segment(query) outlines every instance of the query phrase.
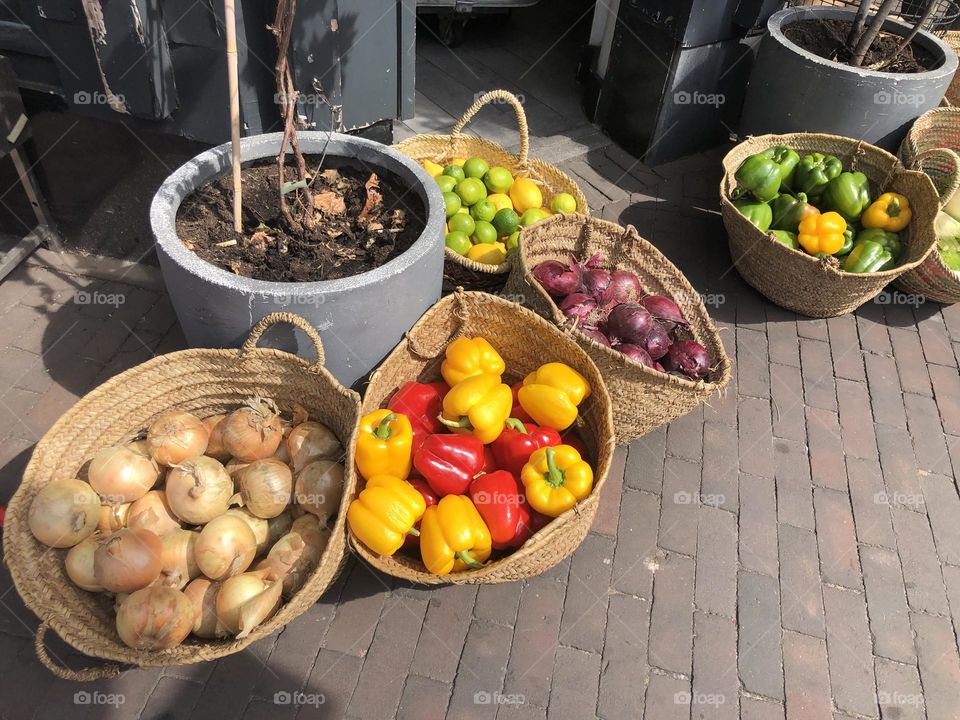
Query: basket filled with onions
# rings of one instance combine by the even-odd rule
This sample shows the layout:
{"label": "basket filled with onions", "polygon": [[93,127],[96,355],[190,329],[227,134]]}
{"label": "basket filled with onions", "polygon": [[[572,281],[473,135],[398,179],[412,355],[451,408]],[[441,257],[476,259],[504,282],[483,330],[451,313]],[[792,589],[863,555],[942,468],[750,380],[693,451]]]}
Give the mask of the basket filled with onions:
{"label": "basket filled with onions", "polygon": [[[359,395],[341,386],[323,366],[323,347],[315,330],[299,316],[279,312],[260,321],[240,350],[193,349],[160,356],[116,376],[81,399],[39,442],[6,513],[3,555],[23,600],[42,620],[35,647],[42,662],[60,677],[82,681],[115,675],[121,670],[116,663],[75,671],[52,661],[42,640],[49,627],[82,653],[118,663],[152,667],[197,662],[231,654],[280,628],[313,604],[334,580],[346,557],[345,508],[354,488],[353,449],[360,404]],[[319,359],[313,363],[283,351],[255,347],[267,327],[285,321],[302,329],[315,343]]]}
{"label": "basket filled with onions", "polygon": [[517,257],[504,292],[570,332],[599,368],[611,395],[617,443],[626,443],[685,414],[725,388],[730,378],[731,364],[701,297],[680,270],[630,226],[626,227],[579,214],[558,214],[522,231]]}

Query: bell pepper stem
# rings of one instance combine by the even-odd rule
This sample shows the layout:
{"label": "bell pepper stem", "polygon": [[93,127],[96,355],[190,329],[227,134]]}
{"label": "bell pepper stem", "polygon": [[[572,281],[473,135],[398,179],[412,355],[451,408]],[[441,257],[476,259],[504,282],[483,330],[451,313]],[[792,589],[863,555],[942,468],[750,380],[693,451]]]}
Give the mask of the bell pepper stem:
{"label": "bell pepper stem", "polygon": [[417,528],[411,527],[412,528],[408,529],[406,534],[417,537],[419,537],[421,533],[420,532]]}
{"label": "bell pepper stem", "polygon": [[460,551],[456,553],[456,557],[470,567],[476,569],[483,568],[483,563],[477,561],[471,556],[469,551]]}
{"label": "bell pepper stem", "polygon": [[565,476],[564,472],[556,466],[555,459],[555,451],[549,446],[546,450],[546,458],[548,470],[545,476],[545,480],[552,488],[559,488],[564,484]]}
{"label": "bell pepper stem", "polygon": [[442,414],[437,416],[439,422],[448,427],[457,428],[472,429],[472,424],[467,416],[461,416],[458,421],[453,421],[446,419]]}
{"label": "bell pepper stem", "polygon": [[373,435],[379,439],[385,440],[390,438],[392,434],[392,430],[390,424],[397,419],[396,413],[391,412],[384,417],[373,431]]}
{"label": "bell pepper stem", "polygon": [[511,428],[523,434],[527,435],[529,434],[523,422],[516,418],[511,418],[506,419],[505,423],[506,427]]}

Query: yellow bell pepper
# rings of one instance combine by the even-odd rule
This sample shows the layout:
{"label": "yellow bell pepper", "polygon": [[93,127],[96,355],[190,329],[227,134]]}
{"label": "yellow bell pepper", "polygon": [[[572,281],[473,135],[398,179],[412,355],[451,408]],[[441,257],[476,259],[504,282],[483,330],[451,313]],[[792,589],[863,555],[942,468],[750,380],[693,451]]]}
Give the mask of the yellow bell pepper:
{"label": "yellow bell pepper", "polygon": [[865,210],[861,218],[861,222],[865,228],[878,228],[892,232],[899,232],[907,226],[912,218],[912,210],[908,199],[904,196],[896,193],[889,192],[881,195]]}
{"label": "yellow bell pepper", "polygon": [[570,426],[577,418],[579,404],[590,395],[590,386],[586,379],[576,371],[563,363],[552,362],[543,365],[523,379],[523,385],[518,391],[518,400],[522,408],[539,424],[558,430],[563,430]]}
{"label": "yellow bell pepper", "polygon": [[472,568],[480,568],[491,553],[492,542],[490,533],[478,511],[469,497],[461,495],[449,495],[442,498],[437,505],[426,509],[420,527],[420,547],[423,563],[429,572],[440,575]]}
{"label": "yellow bell pepper", "polygon": [[521,478],[528,503],[535,510],[550,517],[557,517],[588,496],[593,488],[593,472],[589,464],[583,460],[576,449],[568,445],[541,448],[533,452],[521,471]]}
{"label": "yellow bell pepper", "polygon": [[504,428],[513,406],[513,395],[510,387],[502,383],[499,375],[481,374],[472,376],[453,386],[443,399],[443,412],[438,419],[454,432],[462,434],[472,434],[484,444],[488,444],[497,439]]}
{"label": "yellow bell pepper", "polygon": [[356,448],[356,465],[361,476],[366,479],[379,475],[390,475],[404,479],[409,475],[412,464],[412,449],[413,435],[410,421],[405,415],[386,409],[378,409],[361,418]]}
{"label": "yellow bell pepper", "polygon": [[502,375],[505,370],[505,364],[502,358],[487,340],[481,337],[471,338],[461,337],[448,346],[445,353],[445,358],[441,365],[441,374],[445,380],[451,387],[461,382],[469,377],[481,374]]}
{"label": "yellow bell pepper", "polygon": [[798,241],[805,251],[812,255],[832,255],[840,250],[844,244],[844,233],[847,228],[846,220],[838,213],[832,211],[817,215],[811,215],[802,220],[799,226]]}
{"label": "yellow bell pepper", "polygon": [[390,475],[375,475],[367,480],[365,487],[348,508],[347,521],[352,532],[361,542],[374,552],[387,556],[393,555],[403,544],[407,535],[419,535],[414,525],[423,516],[426,506],[424,498],[418,490],[404,480]]}

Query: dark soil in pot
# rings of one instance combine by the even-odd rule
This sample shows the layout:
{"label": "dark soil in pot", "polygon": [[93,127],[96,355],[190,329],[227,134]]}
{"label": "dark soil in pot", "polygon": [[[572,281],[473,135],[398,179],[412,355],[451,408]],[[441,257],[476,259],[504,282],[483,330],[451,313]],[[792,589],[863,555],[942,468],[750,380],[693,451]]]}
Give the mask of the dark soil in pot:
{"label": "dark soil in pot", "polygon": [[[783,29],[784,35],[793,43],[808,51],[828,60],[847,64],[852,56],[845,42],[851,30],[851,22],[832,19],[807,19],[790,24]],[[921,73],[934,69],[938,64],[937,60],[928,52],[915,44],[908,46],[895,61],[882,67],[873,67],[891,56],[903,38],[893,33],[881,32],[867,53],[861,68],[896,73]]]}
{"label": "dark soil in pot", "polygon": [[[182,203],[177,216],[177,233],[184,245],[207,262],[242,276],[260,280],[286,282],[308,282],[343,278],[374,269],[398,256],[411,247],[425,228],[426,213],[420,198],[409,190],[397,176],[378,168],[373,172],[353,166],[331,167],[318,173],[312,187],[316,210],[314,227],[289,227],[280,212],[278,198],[277,166],[275,161],[263,160],[243,169],[243,221],[245,232],[239,236],[234,230],[232,181],[229,175],[192,193]],[[320,157],[306,156],[308,167],[319,167]],[[288,167],[288,178],[293,174]]]}

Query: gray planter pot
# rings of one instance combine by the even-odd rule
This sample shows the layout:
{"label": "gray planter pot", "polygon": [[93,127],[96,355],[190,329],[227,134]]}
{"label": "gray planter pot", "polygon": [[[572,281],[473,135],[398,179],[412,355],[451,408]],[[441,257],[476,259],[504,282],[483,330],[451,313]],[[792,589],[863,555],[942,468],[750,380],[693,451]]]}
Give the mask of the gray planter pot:
{"label": "gray planter pot", "polygon": [[[444,206],[439,187],[418,163],[384,145],[360,138],[334,133],[328,142],[326,132],[302,132],[299,137],[304,154],[321,154],[326,146],[327,159],[332,163],[357,160],[370,167],[387,169],[409,184],[427,212],[426,228],[409,250],[374,270],[343,279],[303,283],[277,283],[240,277],[202,260],[183,245],[176,233],[176,216],[182,200],[193,191],[230,172],[230,143],[223,144],[193,158],[168,177],[153,198],[150,216],[162,273],[178,318],[189,345],[196,347],[238,347],[258,320],[271,312],[288,311],[302,315],[318,329],[324,342],[327,368],[345,385],[350,386],[374,368],[424,312],[439,299],[442,283]],[[241,140],[241,154],[244,162],[276,157],[282,134],[274,132]],[[283,326],[270,332],[261,344],[311,356],[312,343]]]}
{"label": "gray planter pot", "polygon": [[[740,125],[741,135],[754,135],[767,133],[814,132],[830,133],[864,140],[895,153],[913,120],[940,103],[958,67],[957,54],[941,40],[926,32],[919,33],[913,42],[932,54],[938,61],[935,69],[922,73],[887,73],[856,68],[824,59],[799,47],[784,36],[783,29],[793,23],[809,19],[853,19],[853,11],[841,8],[804,6],[779,11],[769,18],[750,79]],[[888,19],[882,29],[903,36],[909,33],[910,26]]]}

